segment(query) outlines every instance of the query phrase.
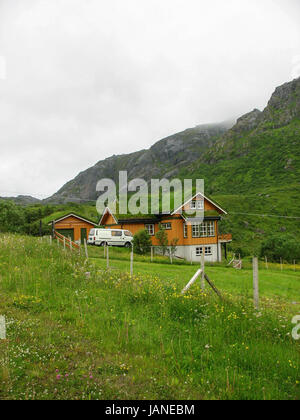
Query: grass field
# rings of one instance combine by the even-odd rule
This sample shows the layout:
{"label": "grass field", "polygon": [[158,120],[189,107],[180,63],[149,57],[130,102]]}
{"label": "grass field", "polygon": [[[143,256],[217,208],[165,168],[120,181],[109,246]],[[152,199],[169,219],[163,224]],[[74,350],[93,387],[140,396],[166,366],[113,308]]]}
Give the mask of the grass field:
{"label": "grass field", "polygon": [[[300,311],[300,267],[296,265],[296,272],[293,266],[284,265],[282,272],[279,264],[268,264],[267,270],[264,262],[260,262],[260,294],[262,298],[283,299],[286,304],[297,302]],[[140,276],[151,274],[158,277],[164,281],[173,280],[179,287],[183,288],[193,276],[200,265],[187,263],[182,261],[175,261],[172,265],[167,257],[155,256],[153,264],[150,264],[150,256],[134,256],[134,273]],[[247,297],[252,300],[253,292],[252,261],[244,260],[244,270],[235,270],[225,262],[221,264],[208,264],[206,268],[206,272],[220,290],[238,296]],[[109,252],[111,269],[130,272],[130,251],[126,249],[115,248],[111,247]],[[107,268],[107,262],[102,248],[89,247],[89,254],[93,263],[102,269]]]}
{"label": "grass field", "polygon": [[106,262],[98,249],[88,249],[92,257],[88,263],[82,257],[33,238],[8,235],[0,235],[0,314],[5,315],[7,322],[7,340],[0,340],[0,399],[300,399],[300,344],[291,337],[292,328],[291,319],[300,309],[294,302],[300,302],[300,274],[285,266],[283,273],[276,267],[260,270],[260,282],[262,310],[258,313],[253,310],[251,298],[251,275],[250,262],[241,272],[221,265],[207,266],[207,273],[224,295],[223,302],[208,289],[204,294],[196,283],[184,297],[179,293],[198,267],[182,263],[171,265],[162,259],[150,264],[145,257],[136,257],[133,279],[128,275],[129,265],[128,255],[122,250],[111,250],[111,269],[106,271]]}

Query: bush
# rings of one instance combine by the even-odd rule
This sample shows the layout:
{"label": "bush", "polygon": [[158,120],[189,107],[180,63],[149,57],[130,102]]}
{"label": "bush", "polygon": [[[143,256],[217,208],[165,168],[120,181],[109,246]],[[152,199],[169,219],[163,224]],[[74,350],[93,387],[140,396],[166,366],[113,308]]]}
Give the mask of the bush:
{"label": "bush", "polygon": [[261,257],[267,256],[270,261],[279,262],[281,257],[284,261],[291,262],[294,260],[300,260],[300,245],[292,235],[284,234],[274,234],[268,238],[262,243],[261,252]]}
{"label": "bush", "polygon": [[142,230],[140,231],[134,235],[133,244],[135,254],[144,255],[150,252],[152,244],[150,236],[146,230]]}
{"label": "bush", "polygon": [[236,247],[238,248],[234,248],[233,252],[234,252],[236,257],[238,257],[240,255],[241,258],[244,258],[252,254],[254,252],[251,252],[251,251],[241,247]]}

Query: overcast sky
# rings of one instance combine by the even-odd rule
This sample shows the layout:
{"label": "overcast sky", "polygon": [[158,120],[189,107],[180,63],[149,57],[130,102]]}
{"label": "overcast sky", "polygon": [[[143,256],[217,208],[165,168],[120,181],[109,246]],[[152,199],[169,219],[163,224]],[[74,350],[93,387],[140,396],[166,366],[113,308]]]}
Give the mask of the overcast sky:
{"label": "overcast sky", "polygon": [[257,107],[263,109],[275,88],[300,74],[300,0],[33,0],[0,0],[0,140],[1,152],[0,175],[0,195],[30,194],[42,198],[53,194],[66,182],[98,161],[115,154],[127,153],[149,147],[161,138],[201,123],[216,122],[239,116]]}

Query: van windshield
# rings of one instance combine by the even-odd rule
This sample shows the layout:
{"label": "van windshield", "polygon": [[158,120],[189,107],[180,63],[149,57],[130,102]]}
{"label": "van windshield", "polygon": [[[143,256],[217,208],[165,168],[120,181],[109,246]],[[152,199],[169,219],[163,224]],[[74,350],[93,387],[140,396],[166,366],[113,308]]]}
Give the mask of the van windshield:
{"label": "van windshield", "polygon": [[95,229],[91,229],[90,232],[90,234],[91,236],[95,234]]}

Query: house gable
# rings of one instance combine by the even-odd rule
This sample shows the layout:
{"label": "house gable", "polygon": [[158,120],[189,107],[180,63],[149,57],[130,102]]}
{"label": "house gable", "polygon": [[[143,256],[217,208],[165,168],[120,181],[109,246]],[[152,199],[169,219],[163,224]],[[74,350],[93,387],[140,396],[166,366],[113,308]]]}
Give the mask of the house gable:
{"label": "house gable", "polygon": [[[70,213],[58,219],[53,221],[55,225],[62,224],[67,224],[71,223],[75,224],[77,223],[81,224],[83,222],[88,224],[94,227],[94,226],[98,225],[97,224],[93,222],[74,213]],[[50,224],[53,222],[49,223]]]}
{"label": "house gable", "polygon": [[210,199],[200,193],[198,193],[178,208],[172,213],[172,215],[179,214],[189,211],[193,210],[197,210],[191,206],[193,201],[194,202],[199,202],[204,201],[204,213],[211,212],[216,212],[216,215],[222,215],[222,214],[226,215],[228,213],[224,210],[217,204]]}

